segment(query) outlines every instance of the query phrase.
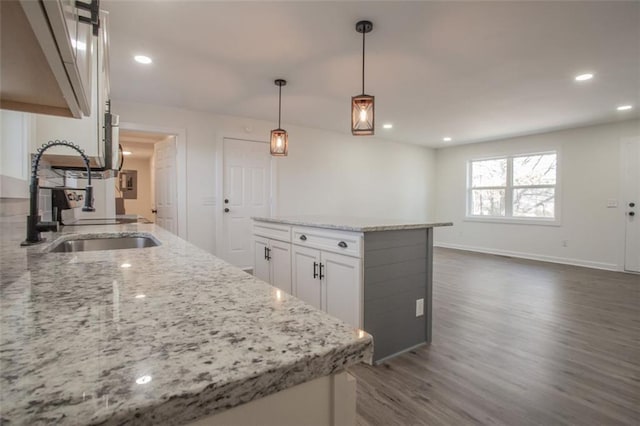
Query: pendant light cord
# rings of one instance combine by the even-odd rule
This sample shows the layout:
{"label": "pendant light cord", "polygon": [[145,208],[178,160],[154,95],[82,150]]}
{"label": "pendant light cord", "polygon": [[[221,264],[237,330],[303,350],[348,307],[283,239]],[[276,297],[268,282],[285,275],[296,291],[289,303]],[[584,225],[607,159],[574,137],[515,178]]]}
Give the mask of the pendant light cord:
{"label": "pendant light cord", "polygon": [[362,63],[362,93],[364,96],[365,92],[365,37],[366,33],[363,31],[363,44]]}
{"label": "pendant light cord", "polygon": [[278,125],[278,129],[282,128],[281,127],[281,94],[282,86],[280,83],[279,88],[279,114]]}

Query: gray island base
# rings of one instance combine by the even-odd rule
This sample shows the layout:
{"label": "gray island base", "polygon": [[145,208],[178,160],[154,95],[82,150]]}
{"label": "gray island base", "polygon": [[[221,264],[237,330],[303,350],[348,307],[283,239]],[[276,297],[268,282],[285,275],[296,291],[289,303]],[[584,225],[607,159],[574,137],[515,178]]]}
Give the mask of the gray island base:
{"label": "gray island base", "polygon": [[283,217],[269,218],[255,217],[253,229],[255,254],[254,269],[256,276],[355,327],[363,329],[374,337],[374,362],[379,363],[389,358],[431,341],[432,310],[433,233],[435,227],[453,225],[449,222],[407,222],[362,218],[313,217]]}

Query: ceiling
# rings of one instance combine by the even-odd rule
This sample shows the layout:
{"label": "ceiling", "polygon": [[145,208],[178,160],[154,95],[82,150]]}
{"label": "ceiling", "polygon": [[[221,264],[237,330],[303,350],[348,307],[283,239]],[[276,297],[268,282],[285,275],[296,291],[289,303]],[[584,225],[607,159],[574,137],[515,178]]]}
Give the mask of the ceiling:
{"label": "ceiling", "polygon": [[[361,92],[361,36],[353,28],[359,19],[371,19],[375,27],[367,37],[366,92],[376,96],[376,136],[399,141],[435,147],[474,142],[638,117],[640,110],[640,2],[433,2],[299,1],[295,2],[143,1],[103,0],[102,6],[110,12],[112,98],[158,104],[273,121],[277,125],[277,89],[272,80],[285,77],[289,83],[283,90],[283,128],[291,124],[350,133],[350,97]],[[133,62],[134,54],[146,54],[154,59],[150,66]],[[586,72],[596,73],[592,81],[577,83],[573,76]],[[620,113],[615,106],[633,103],[634,109]],[[393,130],[382,129],[382,123],[393,123]],[[442,142],[444,136],[454,138],[450,143]]]}
{"label": "ceiling", "polygon": [[122,130],[119,134],[119,141],[124,151],[132,152],[126,158],[143,159],[150,159],[154,153],[154,144],[166,140],[169,135],[147,132],[143,132],[127,130]]}

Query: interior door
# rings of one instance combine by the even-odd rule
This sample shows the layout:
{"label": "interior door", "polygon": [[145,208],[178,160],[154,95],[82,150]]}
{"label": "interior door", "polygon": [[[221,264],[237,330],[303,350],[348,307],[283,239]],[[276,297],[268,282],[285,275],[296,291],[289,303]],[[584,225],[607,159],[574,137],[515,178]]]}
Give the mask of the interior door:
{"label": "interior door", "polygon": [[292,253],[292,272],[293,288],[295,292],[295,296],[307,303],[319,309],[322,309],[322,286],[319,277],[320,251],[304,247],[293,246]]}
{"label": "interior door", "polygon": [[267,250],[269,246],[269,240],[265,238],[259,237],[254,237],[254,276],[270,284],[270,264],[268,258]]}
{"label": "interior door", "polygon": [[165,229],[175,234],[177,233],[177,192],[176,187],[177,173],[176,146],[175,137],[170,137],[166,141],[158,142],[154,145],[155,198],[155,212],[156,214],[155,223]]}
{"label": "interior door", "polygon": [[223,232],[221,256],[231,264],[241,267],[249,267],[252,263],[251,230],[251,216],[269,216],[270,210],[271,189],[270,157],[268,145],[265,143],[233,139],[224,139],[223,170]]}
{"label": "interior door", "polygon": [[623,191],[624,195],[623,199],[625,216],[625,270],[636,272],[640,272],[640,169],[640,137],[623,141],[622,146]]}
{"label": "interior door", "polygon": [[322,270],[326,297],[324,306],[327,313],[344,321],[353,327],[357,328],[361,327],[361,321],[360,317],[361,307],[361,259],[355,258],[348,256],[327,252],[322,252],[321,261],[323,265]]}
{"label": "interior door", "polygon": [[292,295],[291,262],[291,244],[282,242],[275,240],[270,240],[269,255],[271,284]]}

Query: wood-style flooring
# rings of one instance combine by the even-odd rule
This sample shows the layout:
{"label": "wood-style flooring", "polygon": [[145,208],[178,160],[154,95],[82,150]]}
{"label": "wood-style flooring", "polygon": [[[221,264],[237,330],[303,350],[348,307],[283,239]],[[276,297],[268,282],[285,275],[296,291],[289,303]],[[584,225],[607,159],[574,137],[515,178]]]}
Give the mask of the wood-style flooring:
{"label": "wood-style flooring", "polygon": [[640,425],[640,275],[634,275],[437,248],[434,255],[434,323],[432,343],[397,357],[379,366],[358,366],[351,371],[358,379],[357,412],[360,425]]}

